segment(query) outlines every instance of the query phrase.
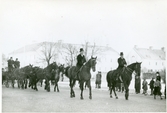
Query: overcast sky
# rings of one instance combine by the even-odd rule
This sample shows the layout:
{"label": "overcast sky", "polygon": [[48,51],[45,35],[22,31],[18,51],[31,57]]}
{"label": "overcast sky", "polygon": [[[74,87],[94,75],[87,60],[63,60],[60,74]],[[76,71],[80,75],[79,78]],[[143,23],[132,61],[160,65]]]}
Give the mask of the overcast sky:
{"label": "overcast sky", "polygon": [[167,2],[160,0],[130,0],[132,1],[124,0],[112,0],[108,1],[100,0],[102,1],[94,0],[87,0],[83,1],[79,0],[63,0],[44,0],[1,0],[0,7],[1,14],[0,19],[0,31],[1,45],[2,53],[6,54],[12,51],[24,46],[24,45],[44,41],[53,41],[62,40],[69,43],[77,43],[82,44],[85,40],[90,41],[90,43],[96,42],[96,44],[101,45],[105,45],[107,44],[117,51],[119,52],[122,51],[126,54],[132,49],[134,45],[138,45],[138,47],[146,47],[153,46],[153,48],[160,48],[166,46],[167,30]]}

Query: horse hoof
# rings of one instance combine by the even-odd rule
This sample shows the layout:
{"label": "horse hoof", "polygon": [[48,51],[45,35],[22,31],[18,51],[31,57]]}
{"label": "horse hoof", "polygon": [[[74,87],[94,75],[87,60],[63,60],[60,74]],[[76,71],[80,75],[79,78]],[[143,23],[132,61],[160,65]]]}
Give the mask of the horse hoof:
{"label": "horse hoof", "polygon": [[93,97],[89,97],[90,101],[92,98]]}
{"label": "horse hoof", "polygon": [[109,97],[112,98],[112,96]]}
{"label": "horse hoof", "polygon": [[115,98],[118,99],[118,97]]}
{"label": "horse hoof", "polygon": [[81,97],[79,98],[82,100],[85,98]]}

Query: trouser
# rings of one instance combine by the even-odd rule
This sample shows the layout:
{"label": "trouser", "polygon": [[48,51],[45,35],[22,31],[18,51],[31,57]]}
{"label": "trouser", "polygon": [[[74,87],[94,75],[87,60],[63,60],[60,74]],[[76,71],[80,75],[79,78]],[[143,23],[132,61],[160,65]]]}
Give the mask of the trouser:
{"label": "trouser", "polygon": [[151,95],[153,95],[153,88],[151,88]]}

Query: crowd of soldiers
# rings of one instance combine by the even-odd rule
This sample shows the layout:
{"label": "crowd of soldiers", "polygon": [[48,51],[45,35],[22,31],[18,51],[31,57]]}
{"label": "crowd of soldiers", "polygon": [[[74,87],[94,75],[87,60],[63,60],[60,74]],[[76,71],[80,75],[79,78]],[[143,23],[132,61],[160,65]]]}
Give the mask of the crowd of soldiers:
{"label": "crowd of soldiers", "polygon": [[11,72],[13,72],[11,71],[15,68],[20,68],[20,60],[19,62],[17,57],[15,61],[14,62],[13,57],[9,57],[11,58],[7,61],[8,63],[8,71]]}

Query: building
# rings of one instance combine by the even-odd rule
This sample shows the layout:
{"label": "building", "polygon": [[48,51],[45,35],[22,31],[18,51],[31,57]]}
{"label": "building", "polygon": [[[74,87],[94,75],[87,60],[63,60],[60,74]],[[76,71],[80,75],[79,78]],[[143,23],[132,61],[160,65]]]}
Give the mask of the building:
{"label": "building", "polygon": [[141,67],[142,72],[152,72],[164,70],[166,67],[166,51],[164,47],[163,47],[160,49],[153,49],[153,47],[147,48],[139,48],[136,46],[134,46],[134,48],[132,50],[128,55],[126,59],[127,59],[128,63],[128,64],[136,62],[142,62]]}
{"label": "building", "polygon": [[59,64],[72,65],[76,65],[76,57],[78,53],[79,55],[79,49],[82,48],[86,51],[85,52],[87,60],[92,56],[96,57],[97,55],[97,63],[96,70],[99,71],[106,72],[112,69],[116,69],[117,65],[117,59],[119,56],[118,52],[117,52],[110,47],[106,46],[102,46],[87,44],[88,45],[75,44],[63,43],[61,40],[57,42],[43,42],[27,45],[12,52],[7,56],[11,57],[12,56],[14,60],[17,58],[19,59],[21,67],[31,64],[32,64],[35,66],[39,66],[43,68],[47,66],[47,64],[44,60],[46,54],[49,54],[48,51],[51,51],[52,55],[54,53],[53,57],[50,62],[51,64],[54,60],[55,61]]}

